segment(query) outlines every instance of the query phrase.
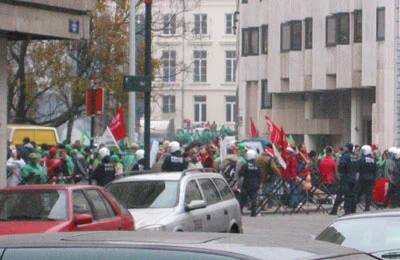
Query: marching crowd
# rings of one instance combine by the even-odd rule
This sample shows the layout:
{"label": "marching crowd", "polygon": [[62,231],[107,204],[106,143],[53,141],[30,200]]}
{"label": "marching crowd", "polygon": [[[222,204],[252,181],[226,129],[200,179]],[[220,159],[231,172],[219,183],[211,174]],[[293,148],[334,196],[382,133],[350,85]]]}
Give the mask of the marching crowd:
{"label": "marching crowd", "polygon": [[[222,174],[234,190],[242,208],[250,202],[251,216],[256,216],[257,198],[261,187],[265,192],[273,192],[273,188],[278,180],[285,182],[286,206],[294,208],[304,199],[306,191],[302,190],[302,186],[307,175],[311,176],[313,186],[330,194],[337,194],[330,214],[337,214],[338,208],[344,200],[345,215],[356,212],[356,206],[361,197],[365,197],[365,210],[369,212],[373,199],[373,194],[376,180],[380,178],[388,179],[390,183],[386,197],[380,206],[386,207],[391,198],[391,207],[399,206],[398,191],[400,180],[400,149],[393,147],[381,154],[375,145],[368,145],[360,146],[349,143],[335,149],[327,145],[319,155],[314,151],[308,152],[305,144],[301,144],[296,147],[290,145],[285,149],[269,144],[264,152],[259,153],[246,147],[245,143],[231,143],[227,148],[227,155],[221,160],[219,147],[212,143],[203,145],[198,139],[183,147],[176,141],[165,141],[160,145],[152,171],[170,172],[201,168],[216,171]],[[37,145],[26,137],[23,141],[23,145],[19,147],[9,144],[9,155],[7,163],[7,187],[25,184],[64,183],[88,183],[90,175],[97,185],[103,186],[121,174],[129,171],[139,173],[145,169],[145,152],[139,144],[133,142],[125,151],[115,152],[102,145],[92,151],[89,147],[83,147],[78,140],[71,144],[60,144],[56,147],[45,144]]]}

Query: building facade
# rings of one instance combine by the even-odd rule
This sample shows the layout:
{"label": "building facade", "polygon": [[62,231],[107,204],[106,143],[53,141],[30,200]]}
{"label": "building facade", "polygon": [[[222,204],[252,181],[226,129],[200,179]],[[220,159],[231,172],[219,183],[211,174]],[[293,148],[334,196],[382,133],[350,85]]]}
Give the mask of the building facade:
{"label": "building facade", "polygon": [[239,129],[241,137],[249,136],[250,132],[249,118],[252,117],[262,136],[268,138],[268,132],[264,116],[268,114],[278,126],[282,126],[286,133],[293,135],[297,143],[304,142],[310,148],[320,150],[327,144],[340,145],[350,141],[356,144],[376,143],[381,149],[399,144],[398,123],[398,70],[399,0],[393,0],[300,0],[240,0],[240,37],[241,43],[239,63],[239,113],[242,123]]}
{"label": "building facade", "polygon": [[174,119],[176,129],[189,124],[192,126],[215,122],[219,126],[224,125],[234,129],[236,120],[236,94],[237,90],[236,75],[236,61],[237,37],[234,32],[234,14],[236,10],[236,0],[191,0],[187,1],[154,1],[153,13],[160,29],[153,38],[153,57],[160,60],[161,64],[159,73],[153,83],[152,120],[167,120]]}

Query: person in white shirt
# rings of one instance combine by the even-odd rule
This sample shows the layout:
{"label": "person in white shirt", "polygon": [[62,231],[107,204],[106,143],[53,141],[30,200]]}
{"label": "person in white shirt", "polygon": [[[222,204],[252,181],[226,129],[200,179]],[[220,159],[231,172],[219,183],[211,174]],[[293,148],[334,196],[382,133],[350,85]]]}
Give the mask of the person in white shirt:
{"label": "person in white shirt", "polygon": [[8,159],[6,164],[7,170],[7,187],[13,187],[18,185],[21,184],[22,180],[23,180],[21,174],[22,170],[25,166],[26,164],[22,157],[23,155],[22,151],[19,149],[17,150],[12,150],[10,158]]}

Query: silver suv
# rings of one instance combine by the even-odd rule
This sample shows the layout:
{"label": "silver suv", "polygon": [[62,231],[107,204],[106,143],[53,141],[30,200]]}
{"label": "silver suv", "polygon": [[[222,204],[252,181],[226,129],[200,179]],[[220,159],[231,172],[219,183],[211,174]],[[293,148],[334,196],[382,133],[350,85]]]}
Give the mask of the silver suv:
{"label": "silver suv", "polygon": [[242,233],[242,220],[239,204],[229,186],[220,174],[211,172],[205,172],[201,170],[188,170],[181,172],[155,173],[144,173],[119,179],[107,185],[106,189],[125,205],[135,219],[136,230],[159,231],[189,231],[222,232]]}

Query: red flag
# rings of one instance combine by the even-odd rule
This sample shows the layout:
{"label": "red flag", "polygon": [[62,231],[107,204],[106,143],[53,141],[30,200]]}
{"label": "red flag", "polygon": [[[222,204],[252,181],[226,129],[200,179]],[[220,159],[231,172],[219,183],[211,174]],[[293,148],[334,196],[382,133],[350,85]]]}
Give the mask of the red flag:
{"label": "red flag", "polygon": [[109,126],[110,129],[116,141],[118,141],[127,137],[127,135],[124,117],[122,107],[120,106],[116,112]]}
{"label": "red flag", "polygon": [[251,136],[252,138],[256,138],[259,137],[257,129],[252,119],[252,117],[250,117],[251,129]]}
{"label": "red flag", "polygon": [[280,132],[281,134],[281,144],[280,144],[282,148],[282,155],[286,160],[287,158],[287,153],[286,149],[288,145],[288,141],[287,136],[284,131],[282,127],[281,128]]}
{"label": "red flag", "polygon": [[270,118],[266,115],[265,114],[265,118],[267,122],[267,126],[270,133],[270,138],[272,143],[276,145],[281,145],[281,140],[280,142],[281,136],[281,131]]}

